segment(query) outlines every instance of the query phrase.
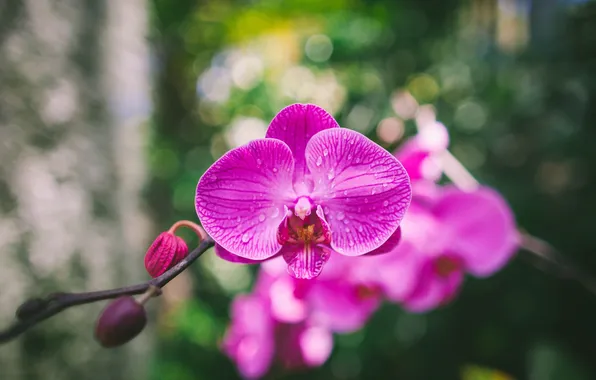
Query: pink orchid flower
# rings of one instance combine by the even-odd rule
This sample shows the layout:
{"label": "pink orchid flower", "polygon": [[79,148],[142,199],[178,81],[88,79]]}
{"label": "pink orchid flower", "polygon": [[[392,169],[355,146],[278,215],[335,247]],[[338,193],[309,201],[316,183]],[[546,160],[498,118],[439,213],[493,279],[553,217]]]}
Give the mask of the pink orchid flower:
{"label": "pink orchid flower", "polygon": [[402,303],[407,310],[414,312],[424,312],[449,302],[455,297],[463,281],[464,273],[469,273],[477,277],[485,277],[491,275],[503,267],[513,255],[519,245],[519,236],[517,232],[514,217],[505,200],[495,191],[484,186],[470,193],[450,186],[442,188],[437,187],[434,199],[427,197],[418,200],[415,195],[407,215],[402,224],[403,234],[401,242],[392,252],[381,256],[363,257],[353,264],[357,269],[354,275],[355,280],[367,284],[380,286],[387,297],[391,300]]}
{"label": "pink orchid flower", "polygon": [[395,153],[396,158],[402,163],[408,174],[412,183],[422,180],[437,181],[441,176],[441,165],[436,155],[447,149],[449,142],[449,137],[448,132],[445,126],[439,122],[432,122],[421,128],[418,134],[405,141]]}
{"label": "pink orchid flower", "polygon": [[241,375],[247,379],[259,379],[267,373],[273,360],[275,351],[274,321],[270,315],[268,301],[256,294],[237,296],[232,303],[231,310],[231,324],[224,337],[222,344],[222,349],[235,363]]}
{"label": "pink orchid flower", "polygon": [[220,257],[240,262],[265,260],[280,255],[286,260],[290,275],[300,279],[311,279],[318,276],[331,254],[337,253],[348,256],[357,256],[369,253],[381,247],[397,230],[411,200],[411,189],[407,173],[396,158],[358,132],[342,128],[325,110],[314,105],[295,104],[282,109],[272,121],[264,139],[256,140],[230,151],[214,163],[199,180],[196,193],[196,208],[199,219],[206,231],[216,242],[216,251]]}
{"label": "pink orchid flower", "polygon": [[333,347],[333,337],[331,331],[325,327],[314,325],[305,318],[304,312],[293,295],[287,293],[286,281],[298,281],[286,275],[274,277],[270,272],[260,271],[253,293],[236,297],[232,303],[231,324],[226,333],[221,348],[236,364],[241,375],[247,379],[255,379],[263,377],[269,370],[273,362],[277,360],[287,369],[299,369],[320,366],[328,359]]}

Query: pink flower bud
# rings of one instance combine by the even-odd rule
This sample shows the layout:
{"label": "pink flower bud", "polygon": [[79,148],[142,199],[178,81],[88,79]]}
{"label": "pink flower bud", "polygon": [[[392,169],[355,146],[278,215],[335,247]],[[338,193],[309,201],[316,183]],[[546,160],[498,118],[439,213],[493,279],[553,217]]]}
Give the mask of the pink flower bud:
{"label": "pink flower bud", "polygon": [[184,240],[181,238],[168,231],[169,232],[162,232],[155,240],[147,251],[144,262],[147,272],[154,278],[159,276],[178,263],[188,255],[188,248]]}
{"label": "pink flower bud", "polygon": [[144,307],[140,304],[131,296],[123,296],[109,303],[102,312],[96,324],[95,335],[96,340],[104,347],[109,348],[119,346],[131,340],[139,334],[145,326],[147,321],[146,313]]}

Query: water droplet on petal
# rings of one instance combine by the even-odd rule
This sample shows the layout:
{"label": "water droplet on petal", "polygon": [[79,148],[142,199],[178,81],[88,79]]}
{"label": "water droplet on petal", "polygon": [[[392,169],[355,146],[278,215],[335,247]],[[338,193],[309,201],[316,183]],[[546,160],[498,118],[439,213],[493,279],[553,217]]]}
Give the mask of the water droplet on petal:
{"label": "water droplet on petal", "polygon": [[236,219],[237,222],[240,222],[241,220],[240,216],[239,215]]}
{"label": "water droplet on petal", "polygon": [[250,208],[250,212],[254,212],[255,210],[255,209],[254,205],[251,205]]}
{"label": "water droplet on petal", "polygon": [[374,195],[376,192],[377,191],[373,188],[371,191],[371,195]]}
{"label": "water droplet on petal", "polygon": [[368,203],[369,202],[368,198],[364,198],[364,203]]}
{"label": "water droplet on petal", "polygon": [[354,246],[354,242],[355,241],[351,240],[349,242],[350,247],[353,247]]}
{"label": "water droplet on petal", "polygon": [[276,172],[274,173],[278,172],[278,169],[277,168],[273,168],[273,172]]}
{"label": "water droplet on petal", "polygon": [[334,172],[331,170],[330,172],[329,170],[328,176],[327,174],[328,180],[332,180],[335,176]]}
{"label": "water droplet on petal", "polygon": [[347,226],[345,229],[346,234],[347,233],[351,232],[350,231],[350,230]]}
{"label": "water droplet on petal", "polygon": [[389,185],[386,183],[384,183],[382,184],[383,188],[385,188]]}
{"label": "water droplet on petal", "polygon": [[258,216],[260,222],[263,222],[265,219],[266,218],[264,214],[260,214],[259,217]]}
{"label": "water droplet on petal", "polygon": [[357,164],[361,162],[361,158],[359,157],[357,157],[355,161]]}
{"label": "water droplet on petal", "polygon": [[348,191],[346,190],[344,190],[343,194],[347,196],[348,195]]}
{"label": "water droplet on petal", "polygon": [[343,220],[344,224],[349,224],[349,222],[350,224],[349,219],[345,219]]}
{"label": "water droplet on petal", "polygon": [[316,162],[316,166],[318,167],[321,166],[322,162],[322,158],[323,157],[319,156]]}
{"label": "water droplet on petal", "polygon": [[358,207],[357,210],[358,213],[362,212],[361,211],[361,207]]}
{"label": "water droplet on petal", "polygon": [[353,157],[353,155],[352,154],[348,154],[347,158],[349,159],[347,160],[351,160]]}
{"label": "water droplet on petal", "polygon": [[323,154],[326,158],[327,157],[329,153],[328,149],[324,149]]}
{"label": "water droplet on petal", "polygon": [[388,206],[389,203],[386,199],[383,203],[383,207],[384,205],[385,207]]}
{"label": "water droplet on petal", "polygon": [[363,232],[363,227],[362,226],[358,226],[358,228],[357,228],[359,232]]}
{"label": "water droplet on petal", "polygon": [[345,214],[342,212],[338,212],[337,217],[338,220],[343,220],[345,218]]}
{"label": "water droplet on petal", "polygon": [[262,164],[262,160],[261,159],[257,159],[256,161],[258,166],[260,166]]}
{"label": "water droplet on petal", "polygon": [[250,237],[248,233],[244,233],[242,236],[242,241],[243,243],[247,243],[250,239]]}
{"label": "water droplet on petal", "polygon": [[271,218],[277,218],[275,217],[279,216],[280,212],[279,207],[278,209],[277,207],[273,209],[271,216]]}

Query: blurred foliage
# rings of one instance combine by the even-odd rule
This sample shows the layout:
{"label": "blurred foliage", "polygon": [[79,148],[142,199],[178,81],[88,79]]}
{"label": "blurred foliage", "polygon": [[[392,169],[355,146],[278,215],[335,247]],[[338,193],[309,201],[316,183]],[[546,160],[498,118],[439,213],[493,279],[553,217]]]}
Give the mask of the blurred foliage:
{"label": "blurred foliage", "polygon": [[[398,143],[381,139],[376,128],[384,118],[396,118],[395,91],[407,91],[421,104],[431,104],[452,135],[452,152],[483,182],[500,190],[510,202],[521,226],[558,247],[587,271],[596,274],[596,237],[593,232],[593,217],[596,213],[595,129],[590,127],[596,117],[596,7],[594,2],[575,1],[471,0],[418,1],[366,0],[251,0],[240,1],[152,0],[152,38],[156,51],[156,109],[150,158],[153,178],[146,195],[163,228],[176,219],[196,219],[193,202],[195,183],[209,165],[238,141],[233,125],[239,125],[245,137],[261,130],[281,107],[294,102],[314,101],[332,111],[342,126],[357,129],[392,150]],[[574,282],[557,278],[554,268],[539,269],[521,255],[502,272],[487,280],[469,279],[455,303],[426,315],[408,315],[392,305],[382,308],[361,332],[337,338],[333,356],[322,368],[290,375],[274,368],[269,378],[348,379],[390,378],[413,379],[586,379],[596,377],[593,351],[596,334],[592,319],[596,312],[596,298]],[[237,378],[234,366],[217,348],[228,319],[228,304],[235,293],[249,287],[251,267],[232,267],[206,259],[192,270],[194,282],[190,298],[166,317],[153,367],[154,379],[187,379]],[[412,119],[401,117],[407,135],[415,132]],[[244,67],[232,66],[244,56]],[[300,87],[309,82],[315,90]]]}

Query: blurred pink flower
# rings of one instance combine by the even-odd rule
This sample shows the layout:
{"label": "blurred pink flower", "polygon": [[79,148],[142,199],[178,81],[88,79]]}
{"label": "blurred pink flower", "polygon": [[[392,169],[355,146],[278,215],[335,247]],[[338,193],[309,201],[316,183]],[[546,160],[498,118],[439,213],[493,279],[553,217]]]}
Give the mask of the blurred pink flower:
{"label": "blurred pink flower", "polygon": [[412,183],[421,180],[437,181],[441,177],[442,171],[440,160],[435,156],[448,148],[449,142],[449,136],[447,130],[444,125],[438,122],[434,122],[424,126],[418,134],[405,141],[394,154],[402,164],[406,170]]}
{"label": "blurred pink flower", "polygon": [[427,197],[417,200],[416,195],[402,224],[403,234],[401,243],[391,252],[385,255],[360,258],[354,265],[354,279],[370,286],[378,285],[390,300],[402,303],[406,309],[415,312],[423,312],[449,302],[456,296],[466,272],[478,277],[486,277],[501,269],[516,251],[519,243],[514,217],[505,200],[494,190],[482,187],[472,192],[465,192],[450,186],[436,189],[435,197]]}
{"label": "blurred pink flower", "polygon": [[285,368],[294,370],[322,365],[328,359],[333,347],[333,333],[325,327],[312,324],[307,316],[305,306],[302,299],[294,294],[300,291],[299,284],[309,285],[303,280],[297,280],[287,275],[284,271],[281,277],[261,269],[253,293],[236,297],[232,303],[231,322],[223,341],[222,349],[236,364],[239,371],[244,378],[255,379],[262,377],[268,372],[274,360],[279,361]]}
{"label": "blurred pink flower", "polygon": [[355,331],[361,328],[380,304],[382,295],[379,287],[369,287],[363,284],[352,281],[351,264],[352,259],[337,255],[329,259],[326,270],[317,279],[309,281],[296,279],[286,275],[285,270],[280,270],[283,263],[278,258],[263,264],[255,290],[267,294],[271,302],[271,308],[273,317],[280,322],[291,323],[305,322],[310,325],[319,326],[334,332],[342,333]]}
{"label": "blurred pink flower", "polygon": [[237,296],[232,303],[231,310],[231,324],[223,338],[222,349],[235,363],[241,375],[247,379],[257,379],[263,376],[268,372],[274,357],[275,348],[274,335],[274,321],[269,312],[268,300],[256,294]]}
{"label": "blurred pink flower", "polygon": [[199,180],[196,193],[196,210],[204,229],[217,242],[216,251],[222,258],[238,262],[262,261],[281,254],[288,264],[289,274],[300,279],[312,279],[318,276],[331,254],[335,252],[348,256],[358,256],[376,250],[396,232],[410,202],[411,188],[406,171],[396,158],[358,132],[341,128],[325,110],[314,105],[295,104],[282,109],[270,124],[265,139],[257,140],[230,151],[214,163]]}

